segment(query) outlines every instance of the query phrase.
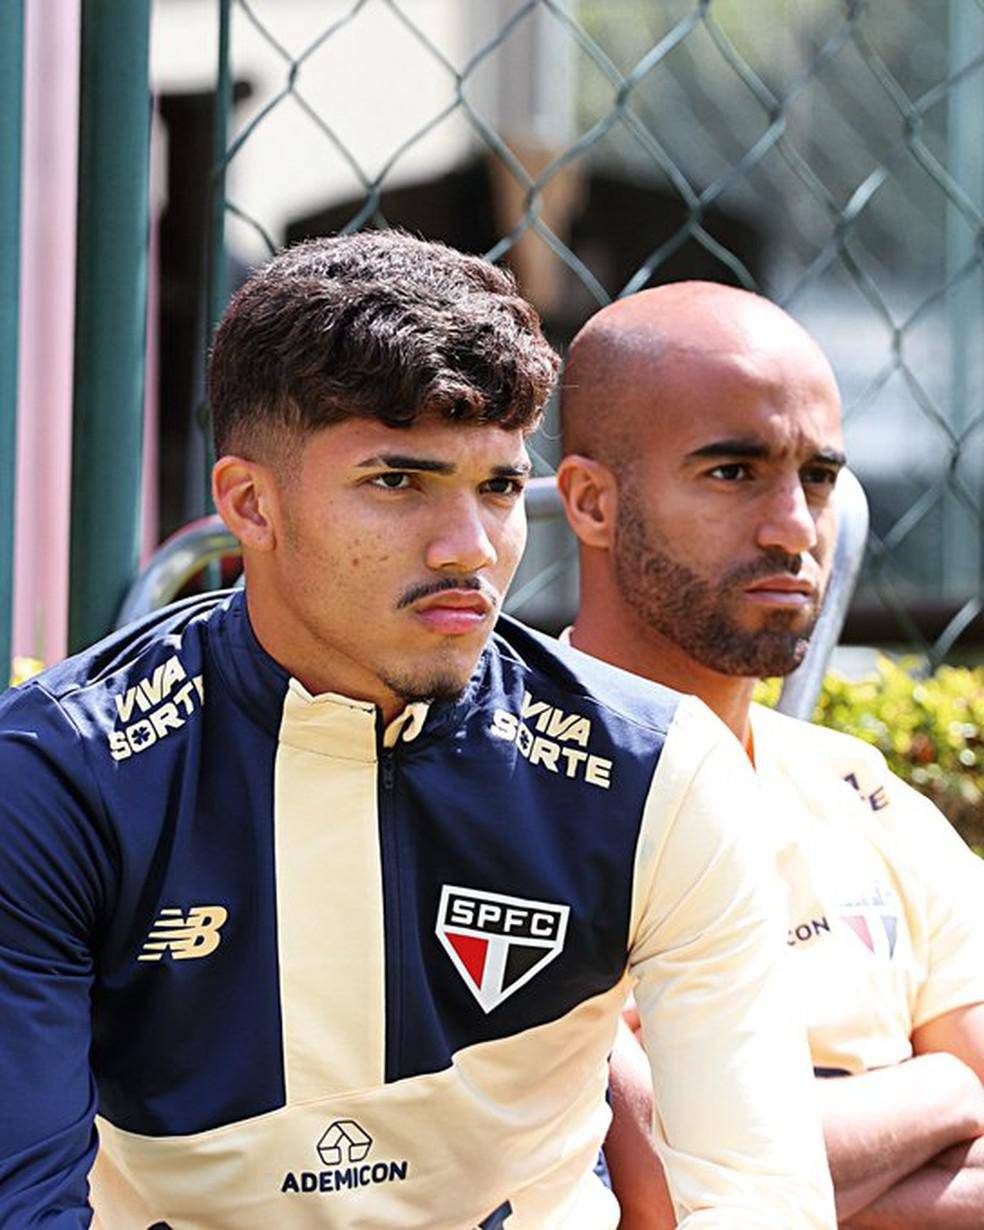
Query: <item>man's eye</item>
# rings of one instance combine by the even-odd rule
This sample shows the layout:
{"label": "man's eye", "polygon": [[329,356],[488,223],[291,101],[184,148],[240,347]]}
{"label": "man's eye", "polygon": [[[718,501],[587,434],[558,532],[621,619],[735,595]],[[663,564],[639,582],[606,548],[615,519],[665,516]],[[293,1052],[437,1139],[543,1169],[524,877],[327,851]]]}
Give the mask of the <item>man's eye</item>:
{"label": "man's eye", "polygon": [[525,487],[521,480],[507,477],[498,477],[488,480],[483,485],[483,489],[490,494],[504,496],[520,495]]}
{"label": "man's eye", "polygon": [[750,477],[750,471],[746,463],[735,462],[718,465],[708,472],[709,477],[726,481],[739,481]]}
{"label": "man's eye", "polygon": [[388,491],[404,490],[409,488],[411,480],[407,473],[395,471],[388,471],[375,476],[369,480],[368,484]]}
{"label": "man's eye", "polygon": [[828,467],[810,467],[801,473],[802,480],[805,485],[823,485],[832,486],[836,483],[837,477],[837,471]]}

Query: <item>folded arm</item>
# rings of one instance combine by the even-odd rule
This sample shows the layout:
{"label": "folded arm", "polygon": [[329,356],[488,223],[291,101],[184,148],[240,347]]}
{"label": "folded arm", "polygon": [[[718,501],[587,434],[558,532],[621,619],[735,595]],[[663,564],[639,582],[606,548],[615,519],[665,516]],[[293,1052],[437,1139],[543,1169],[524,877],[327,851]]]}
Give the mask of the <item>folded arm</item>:
{"label": "folded arm", "polygon": [[[825,1079],[816,1082],[839,1219],[843,1223],[908,1180],[950,1146],[965,1143],[984,1132],[984,1090],[974,1072],[951,1053],[921,1055],[899,1065],[854,1076]],[[923,1227],[923,1221],[902,1223]]]}
{"label": "folded arm", "polygon": [[[856,1076],[816,1081],[842,1230],[979,1230],[984,1221],[984,1138],[973,1139],[984,1132],[984,1095],[977,1079],[963,1063],[948,1054],[928,1054],[901,1065]],[[649,1069],[630,1029],[622,1026],[611,1060],[612,1127],[606,1142],[606,1155],[616,1194],[622,1206],[622,1230],[671,1230],[677,1224],[651,1127],[653,1106]]]}
{"label": "folded arm", "polygon": [[841,1223],[843,1230],[946,1230],[979,1230],[984,1221],[984,1139],[979,1139],[949,1148],[892,1187],[855,1216]]}

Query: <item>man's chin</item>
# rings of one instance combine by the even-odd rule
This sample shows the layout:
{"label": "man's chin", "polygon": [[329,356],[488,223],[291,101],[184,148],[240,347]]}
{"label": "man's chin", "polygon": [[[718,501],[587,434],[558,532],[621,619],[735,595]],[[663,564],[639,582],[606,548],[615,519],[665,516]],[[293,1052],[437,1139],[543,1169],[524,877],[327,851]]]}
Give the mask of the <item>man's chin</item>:
{"label": "man's chin", "polygon": [[808,643],[805,639],[788,634],[778,635],[763,639],[742,665],[741,674],[747,677],[761,678],[784,677],[796,670],[805,658],[808,648]]}
{"label": "man's chin", "polygon": [[449,675],[423,679],[389,680],[388,685],[399,698],[407,703],[428,702],[433,703],[452,702],[460,698],[469,680]]}
{"label": "man's chin", "polygon": [[798,640],[807,645],[816,625],[818,612],[811,606],[807,609],[757,612],[750,619],[747,612],[743,613],[744,618],[734,618],[732,624],[733,632],[745,638],[751,643],[760,638],[766,643],[773,638],[777,642]]}
{"label": "man's chin", "polygon": [[481,645],[472,652],[459,648],[455,652],[442,655],[440,661],[428,664],[420,663],[400,668],[395,668],[384,677],[384,682],[393,693],[408,703],[423,701],[452,701],[461,696],[473,675],[481,650]]}
{"label": "man's chin", "polygon": [[742,632],[732,629],[730,634],[720,635],[698,647],[691,647],[691,654],[706,666],[724,675],[747,678],[764,678],[788,675],[799,666],[806,654],[809,643],[805,636],[786,630],[763,630],[753,633]]}

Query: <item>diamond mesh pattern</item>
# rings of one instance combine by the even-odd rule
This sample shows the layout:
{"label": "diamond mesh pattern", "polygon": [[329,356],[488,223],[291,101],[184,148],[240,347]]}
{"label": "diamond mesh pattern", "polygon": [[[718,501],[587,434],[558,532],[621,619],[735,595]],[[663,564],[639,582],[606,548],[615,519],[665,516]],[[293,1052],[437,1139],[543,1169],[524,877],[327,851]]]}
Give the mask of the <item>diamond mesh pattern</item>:
{"label": "diamond mesh pattern", "polygon": [[[276,0],[231,0],[230,70],[255,85],[249,114],[237,117],[225,154],[226,238],[256,260],[285,241],[287,219],[269,187],[299,200],[294,213],[328,202],[337,230],[401,222],[387,214],[386,193],[433,180],[461,161],[482,157],[488,165],[496,231],[485,253],[512,262],[560,343],[599,305],[658,281],[707,276],[759,290],[791,310],[826,348],[843,383],[849,455],[871,496],[874,521],[859,600],[892,612],[895,638],[939,661],[955,652],[982,609],[984,501],[984,363],[980,333],[984,300],[984,0],[621,0],[349,0],[322,5],[285,4]],[[573,595],[574,552],[559,530],[540,527],[512,599],[530,617],[550,621]],[[577,212],[601,182],[625,184],[655,204],[627,236],[624,219],[586,238]],[[551,418],[535,447],[542,471],[556,459],[556,429]],[[921,605],[947,611],[946,625],[930,639],[914,613]],[[294,149],[294,176],[282,161]]]}

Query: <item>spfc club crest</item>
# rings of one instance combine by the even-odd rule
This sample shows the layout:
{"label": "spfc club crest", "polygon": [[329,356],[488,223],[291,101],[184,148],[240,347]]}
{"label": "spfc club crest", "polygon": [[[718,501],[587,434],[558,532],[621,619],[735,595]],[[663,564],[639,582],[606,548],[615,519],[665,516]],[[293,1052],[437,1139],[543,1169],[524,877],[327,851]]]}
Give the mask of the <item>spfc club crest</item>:
{"label": "spfc club crest", "polygon": [[438,910],[436,934],[465,983],[484,1011],[488,1014],[505,999],[532,979],[563,950],[570,906],[515,897],[479,890],[444,884]]}
{"label": "spfc club crest", "polygon": [[891,888],[876,885],[868,891],[841,903],[839,913],[842,920],[873,955],[891,960],[894,956],[898,935],[900,911],[897,896]]}

